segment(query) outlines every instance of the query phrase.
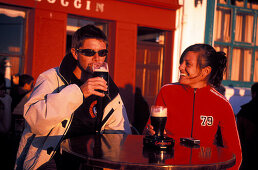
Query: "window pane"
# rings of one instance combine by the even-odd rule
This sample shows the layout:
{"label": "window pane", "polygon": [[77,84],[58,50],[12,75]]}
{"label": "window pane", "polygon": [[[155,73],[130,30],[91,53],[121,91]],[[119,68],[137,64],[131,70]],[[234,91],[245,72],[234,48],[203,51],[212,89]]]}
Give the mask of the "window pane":
{"label": "window pane", "polygon": [[0,6],[0,19],[1,23],[0,30],[0,38],[1,36],[0,43],[0,53],[16,55],[22,55],[23,51],[23,36],[24,30],[25,16],[25,12],[23,11],[14,10],[10,9],[2,8]]}
{"label": "window pane", "polygon": [[225,71],[226,71],[223,76],[223,80],[228,80],[229,78],[228,79],[229,75],[229,71],[230,59],[229,51],[229,47],[225,46],[221,46],[215,45],[214,47],[216,51],[221,51],[225,52],[225,53],[227,57],[227,66]]}
{"label": "window pane", "polygon": [[231,38],[231,10],[227,8],[222,7],[218,7],[216,11],[214,27],[214,39],[215,41],[226,42],[230,42]]}
{"label": "window pane", "polygon": [[258,7],[258,1],[254,1],[252,2],[248,2],[248,4],[251,3],[251,7],[252,9],[256,9],[257,11]]}
{"label": "window pane", "polygon": [[254,69],[254,77],[253,81],[256,82],[258,82],[258,49],[255,53],[255,62],[254,66],[255,64]]}
{"label": "window pane", "polygon": [[218,3],[223,4],[227,4],[227,0],[218,0]]}
{"label": "window pane", "polygon": [[251,66],[252,54],[252,50],[248,49],[237,48],[233,49],[232,65],[231,72],[231,80],[236,81],[250,81],[251,79]]}
{"label": "window pane", "polygon": [[253,26],[254,20],[253,22],[254,18],[253,15],[247,14],[249,13],[238,12],[236,18],[235,35],[235,41],[243,42],[252,43],[253,30]]}
{"label": "window pane", "polygon": [[244,7],[244,0],[231,0],[231,4],[239,7]]}

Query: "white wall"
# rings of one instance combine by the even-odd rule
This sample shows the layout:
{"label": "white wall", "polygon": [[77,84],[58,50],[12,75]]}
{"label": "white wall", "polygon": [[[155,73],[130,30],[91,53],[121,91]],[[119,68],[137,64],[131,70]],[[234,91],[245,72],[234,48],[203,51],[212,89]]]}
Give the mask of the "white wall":
{"label": "white wall", "polygon": [[[207,4],[207,0],[204,0],[195,6],[195,0],[184,0],[183,7],[177,10],[177,15],[174,46],[173,63],[173,69],[172,82],[177,82],[179,77],[179,69],[178,71],[180,57],[183,51],[189,46],[196,43],[204,43],[205,32],[206,12]],[[237,114],[241,108],[240,106],[250,101],[251,99],[251,95],[250,88],[236,88],[226,87],[225,96],[228,99],[232,106],[234,113]]]}
{"label": "white wall", "polygon": [[195,7],[195,1],[193,0],[185,0],[184,3],[183,7],[177,10],[177,18],[175,36],[174,48],[173,63],[173,70],[172,81],[177,83],[179,74],[178,68],[179,66],[179,60],[182,53],[187,47],[196,43],[204,43],[205,29],[206,13],[207,1],[203,0],[201,4],[200,1]]}

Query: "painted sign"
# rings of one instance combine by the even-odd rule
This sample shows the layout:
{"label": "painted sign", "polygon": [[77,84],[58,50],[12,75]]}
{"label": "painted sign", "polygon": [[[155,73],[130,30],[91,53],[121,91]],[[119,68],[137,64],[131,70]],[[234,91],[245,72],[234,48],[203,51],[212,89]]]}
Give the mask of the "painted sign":
{"label": "painted sign", "polygon": [[76,9],[80,9],[84,6],[85,6],[85,10],[89,11],[91,10],[95,10],[97,12],[104,12],[104,3],[96,2],[94,7],[91,0],[73,0],[73,2],[71,2],[67,0],[34,0],[37,2],[47,1],[50,4],[59,4],[63,7],[69,7],[71,6],[75,8]]}

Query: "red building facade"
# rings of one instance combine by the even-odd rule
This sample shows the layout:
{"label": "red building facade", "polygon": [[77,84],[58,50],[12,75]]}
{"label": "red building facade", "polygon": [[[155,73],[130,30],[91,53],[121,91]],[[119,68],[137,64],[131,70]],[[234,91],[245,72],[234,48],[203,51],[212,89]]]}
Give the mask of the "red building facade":
{"label": "red building facade", "polygon": [[[26,10],[26,24],[24,42],[24,53],[22,61],[23,65],[22,73],[30,74],[36,79],[40,73],[46,70],[59,65],[66,52],[67,36],[67,20],[71,15],[101,21],[107,23],[108,30],[107,34],[109,38],[109,54],[108,58],[110,73],[116,83],[121,90],[122,96],[127,108],[128,115],[130,120],[134,121],[134,94],[136,86],[137,55],[139,27],[156,29],[164,31],[165,37],[162,62],[162,76],[160,85],[171,82],[172,76],[172,61],[174,34],[176,18],[176,9],[180,8],[178,1],[164,0],[21,0],[0,0],[1,8],[21,8]],[[126,88],[129,84],[130,88]]]}

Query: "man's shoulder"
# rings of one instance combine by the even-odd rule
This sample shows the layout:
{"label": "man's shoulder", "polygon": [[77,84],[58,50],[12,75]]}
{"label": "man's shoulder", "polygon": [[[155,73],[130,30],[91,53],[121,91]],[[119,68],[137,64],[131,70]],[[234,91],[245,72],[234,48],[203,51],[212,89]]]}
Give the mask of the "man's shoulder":
{"label": "man's shoulder", "polygon": [[56,67],[52,68],[41,73],[40,75],[44,75],[53,74],[55,73],[56,74],[59,68],[60,67]]}
{"label": "man's shoulder", "polygon": [[55,67],[53,68],[52,68],[43,72],[39,75],[39,78],[43,78],[46,77],[44,78],[49,77],[55,76],[59,73],[58,72],[59,67]]}

